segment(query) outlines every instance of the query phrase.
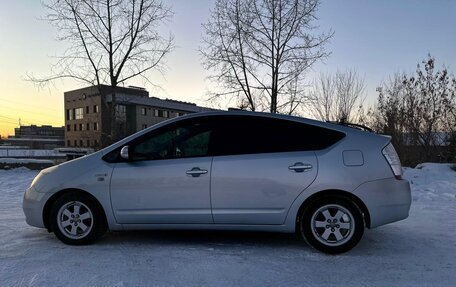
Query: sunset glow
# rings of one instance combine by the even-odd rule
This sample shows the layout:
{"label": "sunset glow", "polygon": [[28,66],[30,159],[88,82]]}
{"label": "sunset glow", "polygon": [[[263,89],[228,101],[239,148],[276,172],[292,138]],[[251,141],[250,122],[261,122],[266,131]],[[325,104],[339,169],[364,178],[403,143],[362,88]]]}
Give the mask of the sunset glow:
{"label": "sunset glow", "polygon": [[[377,94],[375,88],[396,72],[413,72],[417,63],[430,53],[435,57],[439,66],[444,65],[452,72],[456,67],[456,59],[454,52],[456,41],[452,28],[456,26],[456,1],[356,1],[323,1],[319,13],[320,29],[326,31],[330,29],[335,30],[335,36],[327,47],[333,54],[322,63],[315,65],[308,73],[309,83],[317,73],[335,71],[339,69],[353,68],[366,78],[368,103],[372,103]],[[56,41],[56,30],[46,22],[39,19],[47,13],[38,1],[24,1],[5,1],[0,4],[0,37],[2,41],[0,48],[0,133],[3,137],[14,134],[14,127],[19,126],[19,119],[24,126],[31,124],[60,126],[64,125],[63,110],[63,92],[85,86],[74,82],[58,82],[42,90],[24,79],[29,75],[49,75],[51,64],[55,62],[52,56],[62,54],[66,44]],[[209,75],[200,65],[200,56],[198,52],[202,31],[201,26],[207,19],[214,2],[210,0],[190,1],[174,0],[168,2],[172,5],[175,15],[169,26],[163,28],[164,33],[174,34],[176,48],[168,57],[166,63],[168,67],[164,74],[152,73],[149,78],[156,86],[145,83],[141,80],[132,81],[128,84],[146,87],[152,96],[195,102],[200,105],[208,106],[207,93],[213,84],[204,79]],[[355,9],[358,16],[353,18]]]}

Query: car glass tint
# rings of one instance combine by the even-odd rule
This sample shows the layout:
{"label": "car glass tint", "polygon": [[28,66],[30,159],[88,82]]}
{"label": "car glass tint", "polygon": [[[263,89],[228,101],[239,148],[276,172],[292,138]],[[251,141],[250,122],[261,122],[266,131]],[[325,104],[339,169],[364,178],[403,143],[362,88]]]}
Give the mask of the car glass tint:
{"label": "car glass tint", "polygon": [[207,156],[208,155],[211,130],[205,125],[196,123],[188,125],[176,127],[163,131],[142,140],[134,145],[133,156],[133,160],[171,159],[174,158],[181,158]]}
{"label": "car glass tint", "polygon": [[246,116],[228,116],[219,119],[216,144],[217,155],[251,154],[319,150],[329,147],[344,137],[344,134],[340,132],[302,123],[292,121],[262,117]]}

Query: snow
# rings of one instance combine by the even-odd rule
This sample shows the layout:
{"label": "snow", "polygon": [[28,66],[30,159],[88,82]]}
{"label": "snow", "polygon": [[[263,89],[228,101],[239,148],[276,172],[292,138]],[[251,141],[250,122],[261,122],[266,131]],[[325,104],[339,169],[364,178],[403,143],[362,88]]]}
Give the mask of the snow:
{"label": "snow", "polygon": [[34,159],[28,158],[24,159],[12,158],[0,158],[0,169],[13,169],[21,167],[23,167],[35,170],[40,170],[54,165],[54,162],[52,160],[40,159]]}
{"label": "snow", "polygon": [[59,157],[66,156],[57,150],[50,150],[30,149],[0,149],[0,157]]}
{"label": "snow", "polygon": [[53,161],[51,160],[37,159],[26,159],[8,158],[0,158],[0,163],[17,164],[36,163],[53,164]]}
{"label": "snow", "polygon": [[356,248],[346,254],[335,256],[325,255],[311,249],[297,239],[294,235],[266,233],[169,231],[111,233],[94,245],[77,247],[64,245],[46,231],[26,225],[21,208],[23,192],[37,173],[24,168],[0,172],[0,286],[318,286],[456,286],[456,172],[450,169],[450,165],[426,163],[414,169],[406,168],[404,177],[412,182],[413,201],[410,217],[403,221],[366,231],[364,237]]}
{"label": "snow", "polygon": [[405,176],[409,181],[413,189],[413,201],[435,201],[456,200],[456,171],[451,169],[452,164],[446,164],[424,163],[425,164],[420,164],[414,169],[405,168]]}

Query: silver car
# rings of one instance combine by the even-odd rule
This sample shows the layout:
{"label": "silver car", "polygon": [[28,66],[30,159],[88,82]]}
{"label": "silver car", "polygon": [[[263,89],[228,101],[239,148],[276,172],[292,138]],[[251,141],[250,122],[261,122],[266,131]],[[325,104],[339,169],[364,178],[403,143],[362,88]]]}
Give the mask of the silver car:
{"label": "silver car", "polygon": [[108,230],[115,231],[146,229],[209,229],[267,231],[291,233],[296,232],[311,246],[321,251],[334,254],[348,251],[359,242],[366,227],[371,228],[407,218],[411,203],[409,182],[401,178],[402,170],[398,156],[390,142],[390,138],[342,125],[289,116],[237,111],[194,114],[169,120],[139,132],[93,154],[40,171],[24,195],[23,208],[28,224],[52,231],[64,243],[78,245],[92,243]]}

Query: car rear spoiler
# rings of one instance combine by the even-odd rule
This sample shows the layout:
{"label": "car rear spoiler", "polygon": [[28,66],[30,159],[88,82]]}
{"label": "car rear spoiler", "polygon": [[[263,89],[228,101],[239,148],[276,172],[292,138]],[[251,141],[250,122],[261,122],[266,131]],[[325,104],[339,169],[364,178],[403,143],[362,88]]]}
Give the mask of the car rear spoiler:
{"label": "car rear spoiler", "polygon": [[374,131],[370,128],[366,126],[358,124],[350,123],[346,122],[334,121],[326,121],[326,122],[349,127],[354,128],[361,130],[362,130],[373,133]]}

